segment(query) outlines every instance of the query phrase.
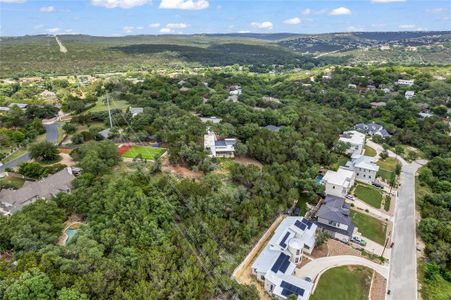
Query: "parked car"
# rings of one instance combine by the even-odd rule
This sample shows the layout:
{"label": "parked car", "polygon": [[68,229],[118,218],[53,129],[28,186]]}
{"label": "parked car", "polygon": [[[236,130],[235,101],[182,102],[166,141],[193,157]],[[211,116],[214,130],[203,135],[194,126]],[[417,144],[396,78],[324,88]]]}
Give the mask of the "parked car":
{"label": "parked car", "polygon": [[346,195],[345,197],[350,200],[353,201],[355,200],[354,196],[350,195]]}
{"label": "parked car", "polygon": [[306,280],[304,281],[311,282],[313,281],[311,277],[306,276],[304,279]]}
{"label": "parked car", "polygon": [[372,185],[378,188],[383,189],[384,189],[384,185],[382,183],[378,182],[377,183],[376,181],[372,183]]}
{"label": "parked car", "polygon": [[366,246],[367,242],[361,238],[357,236],[353,236],[351,240],[353,242],[362,246]]}

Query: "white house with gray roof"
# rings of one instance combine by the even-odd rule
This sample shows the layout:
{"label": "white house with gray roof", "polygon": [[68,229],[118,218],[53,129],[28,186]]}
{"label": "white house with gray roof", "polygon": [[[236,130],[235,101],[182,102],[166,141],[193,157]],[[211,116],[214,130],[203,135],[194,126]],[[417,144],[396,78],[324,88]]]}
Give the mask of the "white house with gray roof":
{"label": "white house with gray roof", "polygon": [[130,106],[129,111],[131,114],[133,118],[142,113],[143,113],[144,109],[141,107],[131,107]]}
{"label": "white house with gray roof", "polygon": [[25,206],[39,199],[49,199],[57,194],[61,192],[70,192],[71,188],[71,182],[75,177],[72,172],[71,168],[66,168],[41,180],[33,182],[28,182],[21,188],[17,190],[5,189],[0,192],[0,213],[4,215],[11,215],[18,211]]}
{"label": "white house with gray roof", "polygon": [[376,180],[376,176],[378,171],[379,171],[379,167],[376,163],[377,159],[375,157],[371,157],[362,155],[353,156],[351,161],[348,161],[345,167],[349,169],[354,171],[356,180],[359,181],[371,184]]}
{"label": "white house with gray roof", "polygon": [[350,206],[346,204],[344,198],[335,196],[327,195],[320,208],[316,214],[316,223],[319,228],[323,231],[327,232],[330,236],[334,238],[348,243],[352,236],[355,228],[351,220],[350,213]]}
{"label": "white house with gray roof", "polygon": [[208,129],[207,133],[204,136],[204,149],[210,152],[212,157],[228,157],[233,158],[235,154],[235,145],[238,141],[234,138],[229,138],[219,139],[214,132]]}
{"label": "white house with gray roof", "polygon": [[314,248],[317,225],[301,217],[288,216],[282,221],[265,247],[253,263],[251,272],[256,276],[258,280],[264,283],[265,288],[271,296],[283,300],[293,294],[300,300],[307,300],[309,297],[314,284],[294,275],[296,266],[300,263],[304,252],[310,254]]}
{"label": "white house with gray roof", "polygon": [[365,124],[366,123],[359,123],[354,126],[354,129],[360,132],[371,135],[372,136],[380,136],[384,138],[389,137],[391,136],[385,128],[381,125],[374,122],[373,122]]}

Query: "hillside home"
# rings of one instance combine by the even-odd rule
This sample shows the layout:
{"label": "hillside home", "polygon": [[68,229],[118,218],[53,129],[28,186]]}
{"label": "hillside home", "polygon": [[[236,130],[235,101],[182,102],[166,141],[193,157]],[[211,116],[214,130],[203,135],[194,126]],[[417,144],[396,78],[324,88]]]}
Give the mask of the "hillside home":
{"label": "hillside home", "polygon": [[48,90],[45,90],[39,94],[41,98],[45,99],[45,100],[54,102],[58,100],[57,94],[53,92]]}
{"label": "hillside home", "polygon": [[406,91],[405,94],[405,99],[411,99],[415,94],[415,92],[413,91]]}
{"label": "hillside home", "polygon": [[201,122],[206,123],[210,122],[214,124],[220,123],[223,120],[220,118],[218,118],[214,116],[210,117],[200,117]]}
{"label": "hillside home", "polygon": [[342,134],[339,139],[339,141],[346,143],[350,145],[346,152],[348,154],[353,155],[357,155],[362,154],[363,149],[365,142],[365,135],[360,132],[354,130],[352,131],[347,131]]}
{"label": "hillside home", "polygon": [[327,232],[331,237],[342,241],[347,243],[352,237],[355,228],[351,220],[350,213],[350,206],[346,204],[344,198],[327,195],[320,208],[315,216],[316,220],[316,225],[323,231]]}
{"label": "hillside home", "polygon": [[392,136],[388,133],[388,132],[382,125],[372,122],[367,124],[361,123],[359,123],[354,126],[354,129],[360,132],[374,136],[372,135],[380,136],[384,138]]}
{"label": "hillside home", "polygon": [[28,104],[24,103],[13,103],[9,104],[10,109],[11,108],[15,106],[16,106],[24,110],[28,107]]}
{"label": "hillside home", "polygon": [[325,191],[326,195],[331,195],[339,197],[345,197],[348,193],[355,182],[355,172],[344,167],[340,167],[337,171],[328,170],[322,179],[322,182],[325,186]]}
{"label": "hillside home", "polygon": [[278,132],[285,126],[266,125],[268,126],[266,126],[262,127],[270,131],[274,132]]}
{"label": "hillside home", "polygon": [[309,297],[314,284],[294,275],[296,267],[301,261],[303,252],[311,254],[315,244],[315,238],[317,226],[312,222],[300,217],[289,216],[282,221],[265,247],[256,259],[251,267],[252,274],[256,276],[258,280],[264,283],[264,287],[271,296],[280,299],[285,300],[291,295],[295,295],[297,300],[307,300]]}
{"label": "hillside home", "polygon": [[235,145],[237,141],[235,138],[227,138],[219,140],[216,135],[213,131],[208,130],[204,137],[204,149],[210,152],[212,157],[228,157],[233,158],[235,153]]}
{"label": "hillside home", "polygon": [[414,84],[414,80],[410,80],[398,79],[398,82],[397,80],[396,84],[401,85],[408,86],[412,86]]}
{"label": "hillside home", "polygon": [[355,84],[348,84],[348,88],[352,88],[356,89],[357,87],[357,85]]}
{"label": "hillside home", "polygon": [[21,209],[25,206],[39,199],[49,199],[57,194],[61,192],[70,192],[71,188],[71,181],[75,178],[71,168],[66,168],[41,180],[33,182],[26,182],[23,187],[17,190],[4,189],[0,193],[0,214],[7,215],[13,214]]}
{"label": "hillside home", "polygon": [[362,155],[359,155],[352,157],[352,160],[347,162],[346,167],[347,168],[354,171],[356,180],[359,181],[371,184],[376,180],[376,176],[378,171],[379,171],[379,167],[376,163],[376,158]]}
{"label": "hillside home", "polygon": [[141,107],[131,107],[130,106],[129,111],[131,114],[133,118],[142,113],[143,113],[144,109]]}

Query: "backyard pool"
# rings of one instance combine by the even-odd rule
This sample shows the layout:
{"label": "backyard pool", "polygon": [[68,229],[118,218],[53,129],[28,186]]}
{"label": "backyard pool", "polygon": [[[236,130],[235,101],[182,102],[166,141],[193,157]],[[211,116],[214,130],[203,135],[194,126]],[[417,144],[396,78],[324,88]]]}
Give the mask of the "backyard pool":
{"label": "backyard pool", "polygon": [[318,184],[322,184],[322,180],[324,176],[322,175],[318,175],[315,179]]}
{"label": "backyard pool", "polygon": [[74,237],[78,230],[79,229],[72,228],[68,228],[65,232],[67,236],[67,238],[65,242],[65,244],[69,243],[72,238]]}

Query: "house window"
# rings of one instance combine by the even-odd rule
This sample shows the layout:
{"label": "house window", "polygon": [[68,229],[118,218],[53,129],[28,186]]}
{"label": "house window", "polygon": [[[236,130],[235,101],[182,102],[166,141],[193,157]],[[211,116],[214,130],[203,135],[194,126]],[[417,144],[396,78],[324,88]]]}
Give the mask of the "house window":
{"label": "house window", "polygon": [[304,248],[308,250],[311,248],[307,245],[304,245]]}
{"label": "house window", "polygon": [[337,223],[333,221],[329,221],[329,225],[331,225],[337,227]]}
{"label": "house window", "polygon": [[333,189],[335,189],[335,186],[333,186]]}
{"label": "house window", "polygon": [[370,180],[371,178],[371,176],[367,176],[369,177]]}
{"label": "house window", "polygon": [[261,280],[265,280],[265,276],[263,275],[261,275]]}
{"label": "house window", "polygon": [[272,292],[274,288],[274,285],[270,285],[270,291]]}
{"label": "house window", "polygon": [[359,173],[357,173],[357,176],[359,176]]}
{"label": "house window", "polygon": [[299,262],[299,258],[296,258],[295,261],[295,263],[298,263]]}
{"label": "house window", "polygon": [[296,251],[296,255],[299,255],[300,254],[300,250],[299,249]]}

